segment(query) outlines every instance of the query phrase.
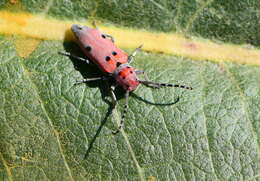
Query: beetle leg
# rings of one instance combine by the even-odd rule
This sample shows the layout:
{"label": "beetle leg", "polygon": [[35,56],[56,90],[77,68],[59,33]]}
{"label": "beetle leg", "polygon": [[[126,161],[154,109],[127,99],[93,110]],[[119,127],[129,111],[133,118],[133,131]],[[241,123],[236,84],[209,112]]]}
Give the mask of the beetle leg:
{"label": "beetle leg", "polygon": [[114,135],[120,132],[120,131],[123,127],[124,123],[124,119],[127,112],[128,105],[129,91],[126,91],[125,96],[126,99],[125,102],[124,108],[120,122],[120,123],[117,130],[112,132],[113,135],[114,133]]}
{"label": "beetle leg", "polygon": [[149,79],[146,73],[142,70],[135,70],[135,72],[137,75],[142,74],[144,75],[146,81],[149,81]]}
{"label": "beetle leg", "polygon": [[115,42],[115,39],[113,38],[114,37],[108,34],[103,34],[104,36],[110,38],[113,43]]}
{"label": "beetle leg", "polygon": [[112,101],[113,108],[115,108],[116,104],[117,104],[117,100],[115,95],[114,92],[116,86],[112,86],[111,85],[110,90]]}
{"label": "beetle leg", "polygon": [[86,79],[78,80],[73,84],[75,85],[88,82],[92,81],[101,80],[107,80],[107,77],[105,76],[100,77],[90,78]]}
{"label": "beetle leg", "polygon": [[90,63],[89,60],[81,57],[79,57],[68,52],[59,52],[61,51],[57,52],[62,55],[67,56],[71,58],[73,58],[87,63],[88,65]]}
{"label": "beetle leg", "polygon": [[135,49],[128,57],[128,63],[131,63],[138,52],[139,51],[140,51],[143,45],[141,45]]}
{"label": "beetle leg", "polygon": [[[110,38],[113,43],[115,42],[113,36],[106,34],[101,34],[104,35],[106,37]],[[99,29],[98,28],[95,21],[94,22],[93,20],[92,25],[95,29]]]}

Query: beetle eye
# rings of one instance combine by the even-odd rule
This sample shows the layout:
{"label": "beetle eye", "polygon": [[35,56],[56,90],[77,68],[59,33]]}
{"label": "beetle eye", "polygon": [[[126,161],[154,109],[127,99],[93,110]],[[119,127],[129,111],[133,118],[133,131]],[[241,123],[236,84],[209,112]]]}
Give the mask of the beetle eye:
{"label": "beetle eye", "polygon": [[91,51],[91,47],[90,46],[86,46],[85,48],[89,53]]}

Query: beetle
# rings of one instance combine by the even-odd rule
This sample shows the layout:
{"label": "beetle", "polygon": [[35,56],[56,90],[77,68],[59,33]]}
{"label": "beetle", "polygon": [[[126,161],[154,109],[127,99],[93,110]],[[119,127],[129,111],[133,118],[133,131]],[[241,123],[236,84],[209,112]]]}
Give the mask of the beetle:
{"label": "beetle", "polygon": [[[76,82],[76,84],[99,80],[107,80],[111,79],[116,83],[110,87],[110,91],[114,107],[115,107],[117,101],[114,92],[115,87],[120,86],[125,90],[125,94],[126,102],[125,100],[124,110],[122,114],[120,124],[117,130],[111,133],[116,134],[122,129],[124,123],[124,119],[127,112],[128,105],[128,101],[129,93],[137,88],[139,84],[143,84],[147,86],[152,88],[171,87],[177,87],[192,90],[192,87],[187,86],[183,85],[163,83],[158,83],[149,81],[144,71],[136,69],[130,65],[138,51],[140,51],[142,46],[135,49],[133,53],[129,55],[115,45],[114,38],[110,35],[101,33],[97,28],[92,28],[85,26],[74,24],[71,29],[81,49],[84,53],[86,55],[87,59],[80,57],[74,55],[68,52],[59,52],[60,54],[80,60],[89,63],[91,62],[97,65],[99,69],[103,72],[102,76],[94,78],[84,79]],[[136,76],[140,74],[144,74],[146,80],[141,80]]]}

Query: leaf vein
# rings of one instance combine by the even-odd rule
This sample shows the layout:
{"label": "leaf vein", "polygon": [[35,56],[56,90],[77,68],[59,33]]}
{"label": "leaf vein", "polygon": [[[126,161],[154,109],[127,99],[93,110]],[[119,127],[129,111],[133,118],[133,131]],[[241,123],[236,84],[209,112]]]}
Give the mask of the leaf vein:
{"label": "leaf vein", "polygon": [[29,75],[29,74],[26,67],[21,60],[19,61],[24,70],[24,74],[26,78],[27,77],[32,86],[36,91],[35,91],[40,103],[40,105],[47,119],[49,124],[50,124],[51,128],[52,129],[58,144],[58,147],[62,157],[63,161],[65,165],[65,167],[68,172],[69,177],[71,181],[74,181],[72,174],[67,162],[61,145],[60,140],[58,133],[54,127],[53,123],[52,123],[51,119],[48,114],[43,102],[44,102],[38,93],[38,89],[37,87]]}

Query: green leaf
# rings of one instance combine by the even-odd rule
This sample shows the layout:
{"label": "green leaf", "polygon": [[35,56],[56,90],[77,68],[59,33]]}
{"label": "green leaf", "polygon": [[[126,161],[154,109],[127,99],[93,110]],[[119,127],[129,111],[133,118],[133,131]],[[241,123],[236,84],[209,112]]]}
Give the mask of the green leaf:
{"label": "green leaf", "polygon": [[[17,55],[16,38],[0,36],[0,180],[145,180],[149,179],[170,180],[259,180],[260,174],[259,149],[260,137],[260,107],[260,68],[255,66],[241,65],[225,62],[219,64],[205,61],[200,62],[185,58],[142,52],[137,55],[133,66],[146,71],[150,79],[158,82],[175,83],[192,86],[192,91],[175,88],[151,89],[142,85],[130,96],[124,131],[115,136],[110,133],[116,129],[124,103],[122,90],[115,91],[120,102],[111,113],[108,85],[102,82],[98,82],[74,86],[74,81],[86,77],[94,77],[101,73],[93,67],[56,54],[60,50],[69,50],[80,55],[78,47],[72,43],[65,43],[58,41],[42,41],[34,52],[28,58],[22,58]],[[228,1],[210,1],[199,4],[196,0],[186,4],[181,1],[175,3],[168,1],[130,2],[118,1],[81,1],[74,3],[70,1],[51,1],[47,4],[42,1],[22,1],[22,6],[27,10],[35,13],[44,12],[53,17],[75,19],[89,16],[103,18],[122,25],[153,28],[159,30],[182,30],[189,33],[227,41],[247,43],[248,37],[259,37],[258,33],[246,28],[246,33],[238,29],[236,24],[242,27],[245,22],[234,16],[228,18],[233,22],[224,28],[222,22],[205,19],[203,12],[208,11],[215,15],[222,11],[224,19],[234,12],[245,12],[246,8],[253,7],[259,1],[249,1],[250,5]],[[248,19],[254,29],[260,25]],[[179,102],[172,105],[160,105],[175,102],[179,97]],[[236,10],[235,6],[246,7]],[[237,29],[237,34],[229,34]],[[259,45],[257,38],[253,44]],[[205,3],[209,5],[201,10]]]}
{"label": "green leaf", "polygon": [[[176,31],[181,33],[184,32],[187,36],[192,35],[200,36],[206,38],[213,39],[240,44],[242,43],[249,44],[260,47],[260,25],[259,21],[260,15],[260,1],[258,0],[243,1],[231,0],[228,1],[224,0],[212,1],[214,0],[191,0],[187,1],[179,0],[174,1],[170,0],[162,0],[158,1],[154,0],[147,1],[103,0],[95,0],[88,1],[80,0],[75,3],[73,0],[69,0],[49,1],[49,2],[38,0],[23,0],[22,3],[24,9],[29,12],[38,13],[47,12],[49,15],[63,19],[75,19],[93,17],[130,27],[147,28],[160,31]],[[6,2],[1,5],[5,7]]]}

